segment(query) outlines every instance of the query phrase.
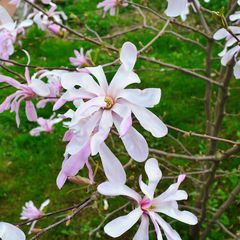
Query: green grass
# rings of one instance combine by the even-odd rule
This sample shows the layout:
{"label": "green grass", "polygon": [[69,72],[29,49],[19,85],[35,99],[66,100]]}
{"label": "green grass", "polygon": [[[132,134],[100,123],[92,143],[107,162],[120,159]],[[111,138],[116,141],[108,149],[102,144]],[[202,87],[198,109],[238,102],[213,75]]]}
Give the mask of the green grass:
{"label": "green grass", "polygon": [[[92,189],[81,187],[67,183],[61,191],[58,190],[55,183],[57,175],[61,167],[65,145],[62,141],[64,130],[58,125],[52,135],[44,134],[39,137],[31,137],[28,132],[36,125],[27,121],[24,112],[24,105],[20,110],[21,122],[20,128],[16,127],[14,114],[7,112],[1,113],[0,130],[0,178],[1,182],[0,191],[0,207],[1,220],[18,224],[22,205],[27,201],[32,200],[39,206],[46,198],[52,199],[47,211],[52,211],[78,203],[88,197]],[[139,88],[154,87],[162,88],[162,98],[160,104],[153,109],[156,114],[162,117],[165,122],[183,129],[190,130],[203,133],[205,128],[204,98],[205,82],[173,70],[155,71],[145,69],[160,68],[158,66],[138,60],[136,69],[142,81]],[[93,48],[92,56],[96,64],[103,64],[115,59],[117,55],[106,55],[105,51],[91,44],[79,40],[69,41],[45,34],[33,27],[27,31],[27,35],[22,42],[22,48],[26,49],[31,55],[31,64],[43,66],[70,66],[68,58],[73,55],[73,50],[82,47],[87,50]],[[70,16],[69,23],[79,31],[84,31],[85,24],[94,29],[102,36],[112,32],[117,32],[129,26],[138,24],[143,20],[138,17],[134,16],[132,10],[122,8],[120,16],[102,18],[102,11],[96,11],[97,0],[70,0],[66,1],[60,1],[60,7]],[[168,62],[188,68],[204,68],[204,53],[193,45],[182,42],[171,35],[166,35],[158,40],[148,51],[147,55]],[[42,239],[66,240],[86,239],[90,230],[96,227],[108,212],[104,211],[101,198],[96,204],[95,208],[86,210],[73,220],[69,226],[62,226],[47,234]],[[235,175],[230,173],[227,177],[219,178],[214,187],[209,205],[209,210],[216,208],[223,202],[240,179]],[[154,37],[153,33],[146,30],[141,30],[110,41],[120,48],[125,41],[131,41],[139,48]],[[182,152],[179,146],[170,136],[162,139],[155,139],[147,132],[139,128],[148,140],[150,147],[172,152]],[[201,139],[182,137],[174,132],[170,131],[171,136],[180,139],[182,143],[186,145],[191,152],[205,154],[207,142]],[[227,117],[224,122],[222,136],[231,139],[238,139],[240,134],[239,129],[240,125],[238,117]],[[237,211],[239,207],[240,200],[238,197],[238,205],[232,206],[221,218],[221,222],[231,229],[236,232],[237,228]],[[232,89],[227,107],[227,112],[236,113],[240,112],[239,99],[239,82],[233,80]],[[168,160],[178,168],[178,172],[190,171],[202,168],[198,163],[191,163],[187,161],[174,159]],[[194,199],[196,195],[196,185],[188,178],[182,187],[190,193],[190,198],[186,205],[194,206]],[[143,170],[143,164],[135,164],[129,171],[131,175],[131,182],[136,184],[139,172]],[[180,223],[173,223],[173,226],[177,229],[184,240],[188,239],[188,227]],[[236,172],[239,165],[237,157],[230,162],[222,165],[222,169]],[[215,227],[208,239],[215,240],[227,239],[219,228]],[[110,208],[109,212],[127,201],[124,198],[109,199]],[[19,46],[13,58],[22,63],[27,61]],[[122,161],[126,162],[129,158],[119,154],[122,146],[117,139],[118,149],[113,149]],[[9,88],[0,91],[0,102],[14,90]],[[38,227],[45,227],[56,219],[52,218],[39,222]],[[165,189],[173,180],[163,180],[159,188],[159,192]],[[48,117],[52,113],[50,104],[46,110],[39,112],[41,116]],[[101,230],[92,239],[109,239]],[[132,239],[135,228],[121,238],[125,240]],[[160,161],[164,175],[169,175],[166,163]],[[109,68],[108,79],[112,77],[116,67]],[[216,4],[212,1],[211,9],[218,10]],[[194,38],[195,34],[185,33],[187,37]],[[12,67],[16,71],[23,73],[23,69]],[[97,179],[103,180],[103,175],[97,175]],[[81,175],[87,176],[87,171],[82,171]],[[218,69],[219,65],[217,60],[214,66]],[[205,44],[204,40],[199,38],[200,43]],[[220,145],[224,150],[227,145]],[[219,46],[214,52],[218,52]],[[100,160],[96,156],[95,161]]]}

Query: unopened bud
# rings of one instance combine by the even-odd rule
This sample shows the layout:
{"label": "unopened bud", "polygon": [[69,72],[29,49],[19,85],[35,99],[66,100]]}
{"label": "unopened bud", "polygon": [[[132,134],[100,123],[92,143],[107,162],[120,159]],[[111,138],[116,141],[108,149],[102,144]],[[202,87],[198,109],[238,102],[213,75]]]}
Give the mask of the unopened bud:
{"label": "unopened bud", "polygon": [[90,185],[91,183],[89,179],[84,177],[78,176],[71,176],[73,177],[68,177],[68,180],[73,183],[79,185]]}

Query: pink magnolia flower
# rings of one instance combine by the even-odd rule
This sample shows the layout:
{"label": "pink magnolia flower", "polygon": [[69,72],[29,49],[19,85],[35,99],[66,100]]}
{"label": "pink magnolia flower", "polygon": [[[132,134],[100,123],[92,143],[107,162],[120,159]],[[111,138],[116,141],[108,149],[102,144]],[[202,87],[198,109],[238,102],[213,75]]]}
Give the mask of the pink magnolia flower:
{"label": "pink magnolia flower", "polygon": [[[177,201],[185,200],[189,197],[186,192],[182,190],[179,190],[179,186],[185,178],[185,175],[180,175],[176,183],[172,184],[167,190],[158,196],[154,197],[155,190],[162,176],[157,160],[152,158],[145,163],[145,170],[149,180],[147,185],[142,180],[142,176],[140,176],[139,181],[140,188],[144,196],[144,197],[126,185],[126,176],[123,168],[121,169],[116,169],[107,175],[108,181],[103,183],[98,186],[98,190],[101,194],[109,196],[117,196],[121,195],[129,197],[134,200],[136,204],[136,208],[128,214],[117,218],[109,223],[104,227],[104,231],[110,236],[116,238],[122,235],[127,231],[141,219],[141,223],[139,228],[133,239],[136,240],[149,239],[149,220],[151,220],[154,226],[157,237],[158,240],[163,239],[162,234],[160,229],[162,229],[168,239],[181,240],[179,235],[158,213],[163,214],[187,224],[194,225],[198,223],[197,217],[188,211],[183,211],[179,210]],[[114,173],[118,173],[117,177]]]}
{"label": "pink magnolia flower", "polygon": [[23,220],[35,220],[31,223],[29,223],[29,225],[31,224],[29,232],[30,235],[37,222],[37,219],[43,216],[44,214],[43,210],[50,202],[50,200],[48,199],[42,203],[39,209],[37,208],[36,207],[32,201],[26,202],[22,209],[22,211],[20,219]]}
{"label": "pink magnolia flower", "polygon": [[54,125],[62,121],[64,119],[60,118],[52,118],[55,116],[53,116],[49,119],[39,118],[38,117],[37,122],[39,125],[40,126],[33,129],[30,131],[30,135],[35,136],[39,136],[41,132],[45,132],[50,133],[53,131],[54,127]]}
{"label": "pink magnolia flower", "polygon": [[51,31],[52,33],[57,34],[58,34],[61,28],[52,21],[49,17],[53,18],[55,22],[62,23],[67,20],[67,17],[65,13],[61,11],[56,11],[57,7],[55,4],[50,4],[51,6],[50,10],[48,12],[48,16],[37,10],[34,10],[33,13],[28,16],[28,19],[32,19],[34,23],[36,23],[39,29],[46,31],[47,29]]}
{"label": "pink magnolia flower", "polygon": [[40,100],[37,104],[37,108],[45,108],[46,104],[50,102],[50,103],[54,103],[58,100],[61,95],[62,90],[61,79],[61,74],[65,72],[66,71],[58,70],[49,71],[47,70],[43,70],[35,73],[33,76],[34,79],[38,79],[42,81],[46,82],[47,85],[50,91],[50,94],[46,97],[45,98]]}
{"label": "pink magnolia flower", "polygon": [[4,222],[0,222],[0,239],[5,240],[25,240],[26,238],[24,232],[17,227],[9,223]]}
{"label": "pink magnolia flower", "polygon": [[16,41],[17,35],[21,33],[24,33],[24,29],[32,24],[32,20],[26,20],[19,24],[18,25],[14,22],[13,21],[11,17],[8,13],[6,9],[1,6],[0,7],[0,58],[4,59],[5,60],[9,59],[9,55],[10,57],[14,52],[14,44]]}
{"label": "pink magnolia flower", "polygon": [[113,16],[117,13],[116,12],[117,7],[123,6],[124,7],[128,6],[128,2],[127,4],[124,0],[105,0],[102,2],[98,3],[97,8],[103,8],[104,12],[104,16],[106,15],[107,11],[109,11],[111,16]]}
{"label": "pink magnolia flower", "polygon": [[[68,130],[65,134],[64,141],[71,141],[67,146],[65,154],[65,160],[63,161],[62,168],[57,178],[57,187],[61,188],[69,177],[74,176],[86,165],[89,171],[89,178],[91,183],[93,183],[93,172],[91,166],[89,162],[89,157],[91,154],[91,147],[94,135],[96,123],[99,117],[99,112],[96,112],[91,116],[81,121],[81,123]],[[121,164],[104,142],[99,145],[99,153],[102,163],[104,171],[107,175],[114,169],[120,169],[122,168]],[[65,117],[71,118],[74,112],[70,109],[65,115]],[[74,142],[78,143],[78,148],[74,148]]]}
{"label": "pink magnolia flower", "polygon": [[11,111],[16,113],[16,121],[18,127],[20,124],[19,111],[20,105],[24,100],[26,104],[25,109],[26,115],[29,121],[36,121],[37,119],[37,113],[34,105],[32,101],[33,98],[37,96],[46,97],[50,94],[50,91],[48,86],[42,81],[38,79],[32,78],[30,78],[30,76],[28,68],[27,67],[25,72],[25,76],[27,83],[28,84],[24,84],[20,83],[12,78],[6,76],[0,75],[0,83],[3,82],[7,83],[12,86],[16,88],[17,90],[16,92],[8,96],[2,104],[0,104],[0,113],[10,109]]}
{"label": "pink magnolia flower", "polygon": [[88,50],[85,55],[84,53],[84,49],[82,48],[80,48],[80,51],[74,50],[74,53],[76,57],[70,57],[70,59],[69,59],[73,66],[79,67],[88,66],[90,65],[90,58],[91,58],[90,54],[92,50]]}

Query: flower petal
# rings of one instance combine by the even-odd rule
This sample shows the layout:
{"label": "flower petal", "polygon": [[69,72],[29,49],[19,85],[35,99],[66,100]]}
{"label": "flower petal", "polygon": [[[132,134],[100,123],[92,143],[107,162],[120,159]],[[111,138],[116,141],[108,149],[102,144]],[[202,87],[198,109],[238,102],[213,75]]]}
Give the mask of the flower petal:
{"label": "flower petal", "polygon": [[142,126],[144,128],[148,131],[155,137],[159,138],[165,136],[168,132],[168,130],[165,124],[155,115],[147,109],[146,109],[142,107],[131,104],[131,107],[132,111],[136,117],[139,121],[139,122]]}
{"label": "flower petal", "polygon": [[152,158],[148,160],[147,161],[145,164],[145,171],[148,177],[149,181],[148,180],[148,185],[142,183],[141,178],[140,179],[140,186],[143,193],[149,197],[147,198],[153,199],[155,190],[162,176],[162,173],[159,167],[158,162],[156,159]]}
{"label": "flower petal", "polygon": [[134,190],[125,185],[120,185],[113,182],[106,181],[108,182],[101,183],[98,187],[97,189],[99,193],[103,194],[101,195],[112,196],[118,196],[123,195],[121,196],[126,196],[134,200],[138,203],[141,201],[141,196]]}
{"label": "flower petal", "polygon": [[99,155],[100,155],[104,171],[106,176],[109,181],[114,183],[117,185],[124,185],[126,181],[126,174],[123,167],[120,162],[107,146],[105,143],[102,143],[99,150]]}
{"label": "flower petal", "polygon": [[137,59],[137,54],[138,54],[136,46],[130,42],[125,42],[122,47],[120,54],[120,60],[123,64],[126,70],[128,71],[132,71]]}
{"label": "flower petal", "polygon": [[161,90],[156,88],[150,88],[142,90],[138,89],[125,89],[120,92],[118,96],[118,98],[122,98],[132,103],[140,106],[149,108],[153,107],[160,102],[161,94]]}
{"label": "flower petal", "polygon": [[142,214],[142,210],[139,208],[137,208],[131,212],[127,215],[119,217],[107,224],[104,228],[105,233],[112,237],[116,238],[120,236],[127,231],[138,221]]}
{"label": "flower petal", "polygon": [[165,14],[169,17],[175,17],[180,16],[185,9],[188,3],[188,0],[168,0],[168,6],[166,10],[165,9]]}
{"label": "flower petal", "polygon": [[133,240],[149,240],[149,220],[148,216],[143,214],[141,218],[141,223],[139,227],[137,232],[134,237]]}
{"label": "flower petal", "polygon": [[38,79],[33,79],[31,83],[30,82],[29,86],[32,90],[33,91],[38,95],[44,97],[46,97],[50,95],[50,90],[47,84],[42,81]]}
{"label": "flower petal", "polygon": [[70,72],[72,73],[63,73],[61,76],[61,80],[62,86],[66,89],[71,89],[75,86],[80,86],[90,93],[93,93],[99,96],[102,95],[104,95],[104,91],[94,80],[91,75],[84,73],[74,72]]}
{"label": "flower petal", "polygon": [[167,240],[181,240],[181,238],[179,234],[172,228],[170,224],[169,224],[164,220],[157,214],[155,214],[155,218],[157,222],[163,230],[167,238]]}
{"label": "flower petal", "polygon": [[0,222],[0,237],[4,240],[25,240],[26,238],[26,237],[22,230],[21,230],[15,226],[11,224],[4,222]]}
{"label": "flower petal", "polygon": [[26,108],[25,106],[26,115],[28,119],[28,120],[32,122],[37,121],[37,114],[34,104],[33,105],[32,101],[26,101]]}
{"label": "flower petal", "polygon": [[86,67],[87,70],[93,75],[94,75],[99,83],[100,87],[104,89],[106,93],[108,87],[108,83],[104,72],[102,66],[98,66],[96,67]]}

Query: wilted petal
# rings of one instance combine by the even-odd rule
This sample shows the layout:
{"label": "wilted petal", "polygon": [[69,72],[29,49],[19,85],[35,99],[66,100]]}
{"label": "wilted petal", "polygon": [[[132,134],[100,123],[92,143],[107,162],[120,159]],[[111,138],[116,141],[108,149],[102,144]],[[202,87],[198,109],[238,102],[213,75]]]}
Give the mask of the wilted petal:
{"label": "wilted petal", "polygon": [[107,224],[104,228],[105,233],[109,235],[110,236],[115,238],[120,236],[127,231],[138,221],[142,214],[142,210],[139,208],[137,208],[131,212],[127,215],[119,217]]}

